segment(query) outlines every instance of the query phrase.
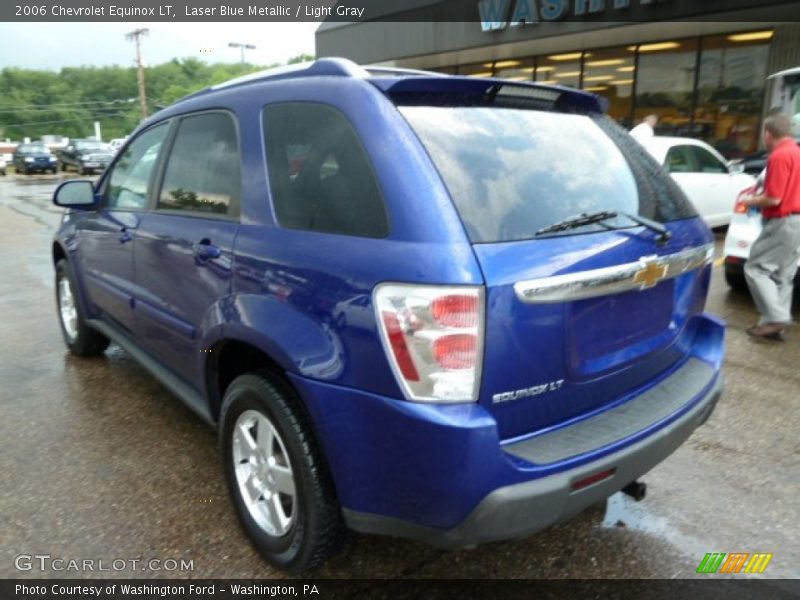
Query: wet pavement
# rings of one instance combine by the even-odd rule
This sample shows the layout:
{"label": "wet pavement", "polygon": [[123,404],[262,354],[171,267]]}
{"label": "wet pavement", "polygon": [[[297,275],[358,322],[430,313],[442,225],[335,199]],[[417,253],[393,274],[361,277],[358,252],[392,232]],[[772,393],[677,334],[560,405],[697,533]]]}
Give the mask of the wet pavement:
{"label": "wet pavement", "polygon": [[[261,561],[238,526],[226,493],[215,434],[120,349],[112,345],[104,357],[88,360],[71,357],[64,348],[55,315],[49,242],[61,212],[48,203],[58,176],[0,177],[0,309],[0,441],[0,577],[284,577]],[[743,332],[756,318],[750,298],[729,291],[717,264],[707,308],[729,322],[725,394],[712,418],[678,451],[642,479],[648,484],[647,498],[638,504],[620,493],[568,522],[521,541],[497,543],[459,552],[440,551],[417,543],[380,537],[354,536],[344,551],[313,575],[317,577],[556,578],[680,578],[693,576],[705,552],[762,552],[774,555],[763,577],[800,578],[800,368],[800,327],[789,333],[786,343],[755,343]],[[48,553],[52,558],[94,560],[95,571],[16,570],[15,556]],[[174,570],[169,560],[192,561],[193,570]],[[163,561],[147,571],[131,559]],[[116,560],[111,571],[97,572],[101,558],[107,568]]]}

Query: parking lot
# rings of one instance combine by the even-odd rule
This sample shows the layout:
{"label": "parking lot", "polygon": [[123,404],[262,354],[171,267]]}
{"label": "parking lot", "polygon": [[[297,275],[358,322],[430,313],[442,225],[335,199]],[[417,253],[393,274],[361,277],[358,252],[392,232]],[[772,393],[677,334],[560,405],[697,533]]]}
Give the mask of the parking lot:
{"label": "parking lot", "polygon": [[[239,528],[225,488],[215,434],[122,351],[113,345],[101,359],[81,360],[66,354],[54,309],[50,241],[61,211],[50,205],[50,197],[61,176],[10,176],[0,179],[0,304],[1,308],[0,389],[0,577],[158,576],[261,578],[284,577],[263,563]],[[707,309],[728,321],[726,392],[714,415],[682,448],[643,479],[648,484],[647,498],[639,504],[620,494],[566,523],[521,541],[491,544],[460,552],[442,551],[413,542],[355,535],[346,548],[314,576],[342,578],[691,578],[705,553],[757,552],[774,554],[763,577],[800,578],[800,501],[800,368],[800,327],[789,332],[786,343],[752,341],[744,331],[757,317],[749,297],[728,290],[717,260]],[[133,567],[101,573],[16,570],[15,556],[37,553],[72,559],[191,561],[191,570],[145,571]],[[722,234],[717,233],[717,249],[721,250]]]}

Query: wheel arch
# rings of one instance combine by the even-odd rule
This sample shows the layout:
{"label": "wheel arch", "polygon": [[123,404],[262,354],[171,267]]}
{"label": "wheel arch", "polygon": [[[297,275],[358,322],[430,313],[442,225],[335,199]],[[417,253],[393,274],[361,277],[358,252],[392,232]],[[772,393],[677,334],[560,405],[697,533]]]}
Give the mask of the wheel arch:
{"label": "wheel arch", "polygon": [[68,259],[68,255],[66,251],[62,245],[58,241],[54,241],[52,245],[52,255],[53,265],[56,265],[60,260],[64,259]]}
{"label": "wheel arch", "polygon": [[[221,412],[225,391],[236,378],[247,373],[255,373],[266,375],[272,383],[284,391],[313,436],[314,442],[329,474],[332,473],[324,441],[301,394],[288,377],[286,368],[266,350],[253,342],[233,337],[227,337],[217,341],[205,351],[206,356],[204,375],[210,416],[216,424],[218,431],[222,432]],[[336,483],[331,474],[331,480],[336,490]]]}

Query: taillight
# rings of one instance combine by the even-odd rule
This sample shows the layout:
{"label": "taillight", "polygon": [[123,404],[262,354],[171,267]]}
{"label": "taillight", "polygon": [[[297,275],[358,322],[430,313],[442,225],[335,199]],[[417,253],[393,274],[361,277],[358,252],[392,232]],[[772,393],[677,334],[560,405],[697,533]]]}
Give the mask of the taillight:
{"label": "taillight", "polygon": [[756,190],[754,186],[751,186],[741,191],[737,196],[734,208],[734,213],[739,214],[746,214],[748,211],[748,207],[742,201],[743,196],[749,196],[754,195]]}
{"label": "taillight", "polygon": [[483,287],[452,287],[398,284],[382,284],[374,290],[374,303],[383,344],[394,373],[408,400],[427,402],[463,402],[476,401],[480,382],[484,337],[484,308]]}

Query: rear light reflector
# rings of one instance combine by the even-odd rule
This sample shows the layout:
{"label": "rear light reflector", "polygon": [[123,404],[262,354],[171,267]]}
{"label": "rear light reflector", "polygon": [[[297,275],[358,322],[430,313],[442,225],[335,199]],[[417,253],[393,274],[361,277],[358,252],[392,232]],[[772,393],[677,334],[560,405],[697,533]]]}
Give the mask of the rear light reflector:
{"label": "rear light reflector", "polygon": [[434,319],[441,325],[458,328],[473,327],[477,325],[475,320],[478,314],[477,305],[478,299],[475,295],[455,294],[440,297],[434,300],[431,305],[431,309]]}
{"label": "rear light reflector", "polygon": [[382,343],[397,381],[407,399],[422,402],[475,402],[477,398],[480,381],[484,339],[484,292],[481,286],[439,286],[404,284],[381,284],[374,291],[374,302]]}
{"label": "rear light reflector", "polygon": [[469,369],[475,367],[477,348],[477,336],[470,334],[453,334],[451,335],[445,335],[436,339],[433,343],[433,352],[435,360],[441,367],[452,370]]}
{"label": "rear light reflector", "polygon": [[385,312],[382,313],[384,325],[387,332],[389,342],[401,373],[406,380],[413,381],[419,381],[419,375],[413,363],[401,329],[397,317],[391,313]]}
{"label": "rear light reflector", "polygon": [[604,471],[599,472],[579,480],[571,484],[571,488],[574,492],[609,478],[613,476],[616,471],[616,468],[612,468]]}

